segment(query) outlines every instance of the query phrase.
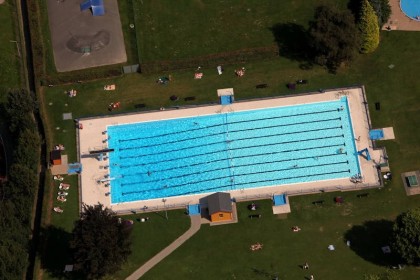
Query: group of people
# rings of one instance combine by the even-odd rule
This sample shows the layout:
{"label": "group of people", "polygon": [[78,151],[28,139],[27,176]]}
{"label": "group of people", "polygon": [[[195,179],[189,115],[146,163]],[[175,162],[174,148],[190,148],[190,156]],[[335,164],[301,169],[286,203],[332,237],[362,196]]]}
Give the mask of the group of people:
{"label": "group of people", "polygon": [[72,89],[68,91],[67,90],[67,95],[70,97],[76,97],[77,93],[77,91],[73,89]]}
{"label": "group of people", "polygon": [[250,247],[251,252],[252,251],[261,250],[263,248],[263,244],[260,244],[258,241],[256,244],[252,244]]}
{"label": "group of people", "polygon": [[[57,201],[61,202],[63,203],[67,201],[67,197],[69,193],[67,192],[66,191],[70,189],[70,184],[64,183],[62,182],[64,178],[60,175],[56,175],[55,177],[54,175],[54,180],[60,181],[60,183],[58,187],[59,190],[57,194]],[[53,210],[57,213],[63,213],[64,210],[61,207],[57,206],[59,207],[54,207]]]}
{"label": "group of people", "polygon": [[[309,269],[309,265],[308,262],[305,262],[303,266],[302,264],[302,268],[305,270],[308,270]],[[312,274],[309,276],[309,280],[314,280],[314,276]]]}
{"label": "group of people", "polygon": [[241,77],[245,75],[245,68],[243,67],[240,69],[235,70],[235,72],[236,76]]}
{"label": "group of people", "polygon": [[65,150],[65,148],[63,144],[59,144],[54,146],[54,150],[61,150],[59,151]]}

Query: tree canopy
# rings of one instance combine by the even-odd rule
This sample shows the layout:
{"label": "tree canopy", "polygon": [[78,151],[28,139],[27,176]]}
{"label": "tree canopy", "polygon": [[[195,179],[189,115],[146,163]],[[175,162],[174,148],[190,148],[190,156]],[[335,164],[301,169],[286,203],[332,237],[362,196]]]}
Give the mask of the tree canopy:
{"label": "tree canopy", "polygon": [[1,118],[6,122],[9,129],[7,136],[14,139],[11,149],[12,158],[8,173],[8,180],[0,185],[0,279],[23,279],[29,263],[28,256],[30,242],[28,238],[32,232],[31,229],[31,218],[38,182],[37,170],[39,165],[39,159],[40,141],[33,112],[38,108],[31,94],[24,90],[8,90],[0,93],[0,94],[7,93],[7,101],[1,104]]}
{"label": "tree canopy", "polygon": [[310,23],[310,27],[309,32],[312,38],[311,42],[314,53],[315,62],[319,64],[327,67],[334,72],[344,63],[349,62],[355,57],[360,45],[360,34],[356,26],[354,17],[349,10],[339,11],[336,7],[322,6],[316,7],[314,21]]}
{"label": "tree canopy", "polygon": [[363,53],[370,53],[376,50],[379,44],[379,39],[380,35],[379,31],[378,20],[374,10],[368,0],[363,0],[362,2],[360,19],[359,20],[359,27],[361,34],[361,44],[360,51]]}
{"label": "tree canopy", "polygon": [[420,264],[420,208],[416,208],[406,212],[399,215],[396,220],[393,227],[393,248],[401,257],[404,260],[409,264],[413,264],[418,265]]}
{"label": "tree canopy", "polygon": [[369,0],[369,2],[373,8],[378,18],[378,23],[379,27],[381,27],[388,21],[391,14],[391,7],[389,3],[389,0]]}
{"label": "tree canopy", "polygon": [[97,279],[114,272],[120,269],[121,264],[126,261],[131,252],[130,247],[131,243],[130,239],[131,229],[131,224],[123,222],[109,209],[100,204],[92,206],[83,205],[83,211],[80,220],[76,221],[73,233],[73,238],[70,245],[74,252],[73,256],[74,258],[75,269],[85,275],[87,279]]}

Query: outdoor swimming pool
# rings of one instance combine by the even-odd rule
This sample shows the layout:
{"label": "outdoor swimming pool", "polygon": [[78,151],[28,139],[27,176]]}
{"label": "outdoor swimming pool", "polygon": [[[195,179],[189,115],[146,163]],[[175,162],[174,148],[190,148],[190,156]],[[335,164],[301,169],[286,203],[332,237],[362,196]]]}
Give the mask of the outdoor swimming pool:
{"label": "outdoor swimming pool", "polygon": [[409,17],[414,20],[420,21],[420,1],[418,0],[401,0],[400,3],[401,10]]}
{"label": "outdoor swimming pool", "polygon": [[339,100],[310,104],[227,113],[111,126],[107,128],[109,138],[108,146],[116,151],[109,154],[111,186],[111,203],[117,203],[222,191],[226,191],[351,177],[361,173],[359,165],[348,105],[346,96]]}

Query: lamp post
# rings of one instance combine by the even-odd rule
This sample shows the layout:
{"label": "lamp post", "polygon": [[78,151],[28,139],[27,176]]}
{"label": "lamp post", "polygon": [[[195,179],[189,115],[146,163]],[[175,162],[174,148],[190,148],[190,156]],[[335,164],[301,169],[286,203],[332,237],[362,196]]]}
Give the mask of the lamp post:
{"label": "lamp post", "polygon": [[18,56],[20,59],[21,55],[20,50],[18,42],[14,40],[10,40],[11,43],[15,43],[16,45],[16,47],[18,52]]}
{"label": "lamp post", "polygon": [[168,218],[166,206],[166,201],[168,201],[164,198],[163,197],[162,201],[164,204],[165,213],[165,217],[168,221]]}

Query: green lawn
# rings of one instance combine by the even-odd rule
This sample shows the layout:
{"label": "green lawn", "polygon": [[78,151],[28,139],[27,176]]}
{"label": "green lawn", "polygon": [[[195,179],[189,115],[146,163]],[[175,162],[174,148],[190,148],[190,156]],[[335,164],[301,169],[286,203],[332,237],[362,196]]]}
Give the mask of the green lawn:
{"label": "green lawn", "polygon": [[8,0],[2,5],[0,5],[0,41],[2,42],[0,45],[0,90],[2,91],[9,88],[20,88],[22,83],[20,73],[20,59],[19,54],[21,46],[16,43],[20,41],[16,33],[17,27],[16,11],[12,0]]}
{"label": "green lawn", "polygon": [[[203,226],[199,233],[147,274],[144,279],[269,279],[270,275],[278,272],[282,279],[304,279],[306,272],[297,267],[307,260],[311,266],[310,272],[321,279],[361,279],[365,273],[378,273],[397,262],[393,258],[382,254],[379,247],[388,243],[390,222],[401,212],[419,205],[420,197],[406,197],[399,173],[420,168],[420,134],[414,132],[420,126],[418,90],[420,86],[415,74],[420,62],[418,46],[420,32],[385,32],[379,49],[373,54],[358,57],[351,66],[333,75],[318,67],[308,70],[299,69],[299,63],[281,57],[275,60],[246,64],[247,74],[239,79],[233,73],[234,67],[227,67],[224,75],[218,76],[215,69],[203,69],[204,75],[203,80],[194,80],[192,71],[161,74],[166,76],[171,74],[174,80],[164,87],[155,83],[158,76],[127,75],[119,79],[49,88],[45,88],[42,97],[48,123],[48,132],[53,144],[64,143],[71,162],[76,160],[75,145],[75,132],[72,121],[62,121],[62,112],[72,112],[74,118],[109,114],[106,107],[110,102],[121,101],[121,109],[112,113],[134,111],[134,104],[142,103],[147,104],[145,110],[154,110],[160,107],[181,106],[188,104],[182,98],[187,96],[196,96],[195,104],[217,102],[216,88],[234,87],[236,100],[293,93],[284,86],[289,82],[300,78],[309,80],[309,84],[300,87],[297,91],[315,91],[321,88],[339,87],[356,84],[365,84],[373,127],[393,126],[397,139],[393,141],[378,142],[387,148],[395,179],[382,189],[370,191],[370,198],[358,199],[355,192],[342,193],[346,202],[338,207],[331,202],[335,194],[321,194],[291,198],[292,213],[285,219],[278,219],[272,215],[269,201],[258,202],[262,205],[263,220],[248,220],[246,204],[239,204],[239,224],[216,227]],[[121,279],[188,227],[188,221],[181,211],[170,211],[170,221],[157,218],[159,225],[150,225],[150,231],[135,230],[134,237],[133,255],[122,273],[115,275],[115,279]],[[77,214],[76,190],[72,189],[72,197],[66,206],[70,210],[60,215],[53,215],[52,226],[63,228],[62,233],[67,235]],[[418,269],[407,267],[399,273],[401,279],[418,279]],[[250,252],[249,245],[258,241],[264,244],[263,251]],[[102,85],[114,83],[118,86],[116,92],[105,92]],[[69,98],[63,91],[72,88],[79,92],[76,98]],[[323,198],[327,203],[322,207],[314,207],[311,202]],[[292,225],[299,225],[303,230],[297,234],[289,231]],[[254,89],[257,83],[267,83],[270,87],[260,90]],[[168,98],[174,94],[181,97],[179,102],[171,102]],[[338,249],[332,253],[325,248],[331,243]],[[381,102],[381,110],[375,112],[373,102]],[[153,241],[155,245],[145,247],[141,240]],[[352,245],[349,249],[345,244],[346,239],[351,240]],[[47,279],[56,279],[53,272],[48,274]],[[76,184],[75,177],[71,177],[72,184]],[[136,223],[136,228],[147,224]],[[393,69],[388,68],[390,64],[396,65]]]}
{"label": "green lawn", "polygon": [[[320,3],[315,0],[300,1],[250,0],[245,2],[240,0],[224,1],[199,0],[195,1],[187,0],[180,0],[175,3],[170,0],[145,0],[141,1],[134,1],[134,11],[136,15],[137,37],[141,61],[146,62],[160,60],[166,60],[181,59],[242,49],[269,46],[275,44],[273,33],[271,29],[275,24],[284,23],[292,23],[307,26],[308,20],[312,18],[314,13],[314,7]],[[338,1],[326,0],[324,3],[344,8],[348,2],[343,0]]]}
{"label": "green lawn", "polygon": [[[122,107],[111,114],[135,111],[134,104],[147,104],[141,111],[154,110],[164,107],[217,103],[216,88],[234,87],[236,100],[282,95],[357,84],[365,84],[374,127],[393,126],[397,140],[379,143],[387,148],[394,180],[381,189],[371,190],[368,198],[356,199],[357,192],[340,193],[346,200],[340,207],[331,202],[336,194],[320,194],[290,198],[292,213],[284,220],[271,215],[270,201],[260,201],[262,219],[247,219],[246,203],[238,204],[239,224],[214,227],[204,226],[193,238],[145,275],[144,279],[271,279],[275,273],[282,279],[303,279],[311,273],[318,279],[361,279],[365,273],[381,273],[390,265],[397,263],[393,255],[383,255],[379,247],[388,244],[390,223],[401,212],[419,205],[420,197],[406,197],[399,176],[401,172],[420,168],[420,135],[415,129],[420,126],[418,93],[420,85],[416,75],[420,61],[420,32],[383,32],[381,45],[375,53],[358,57],[353,64],[334,75],[317,66],[307,70],[302,69],[299,59],[281,51],[282,57],[268,61],[226,66],[224,75],[218,76],[216,69],[203,69],[203,80],[193,80],[194,71],[184,71],[154,75],[128,75],[111,80],[44,88],[40,91],[41,103],[49,146],[60,143],[65,145],[70,163],[77,160],[74,124],[72,120],[62,121],[62,114],[71,112],[75,118],[110,114],[107,110],[109,102],[121,101]],[[285,42],[294,41],[293,29],[307,26],[319,1],[280,1],[268,0],[232,1],[186,0],[174,1],[132,0],[118,1],[129,62],[181,59],[215,53],[276,44],[271,28],[277,24],[283,24],[290,37],[282,36]],[[71,261],[68,246],[74,221],[78,218],[78,193],[76,176],[69,176],[64,181],[72,185],[67,202],[62,205],[64,214],[48,213],[56,204],[57,182],[49,180],[46,186],[44,218],[41,240],[48,240],[41,249],[37,265],[44,269],[43,279],[61,279],[64,265]],[[189,221],[183,210],[169,211],[169,220],[164,219],[162,213],[138,214],[124,218],[135,220],[146,215],[152,219],[147,223],[135,222],[133,230],[133,253],[123,268],[109,279],[123,279],[188,228]],[[0,44],[0,87],[13,87],[20,84],[16,44],[9,42],[15,38],[11,4],[0,5],[0,35],[4,44]],[[64,77],[105,70],[101,68],[59,75],[54,70],[46,16],[41,16],[45,47],[48,54],[45,63],[49,75]],[[418,268],[407,267],[398,273],[401,279],[418,279]],[[287,90],[286,83],[305,78],[310,83],[301,86],[294,92]],[[166,87],[156,84],[157,77],[172,75],[172,80]],[[252,253],[248,247],[255,242],[264,243],[264,250]],[[234,76],[236,67],[246,67],[246,75],[240,79]],[[115,92],[104,92],[103,85],[112,83],[118,85]],[[78,90],[78,97],[70,98],[63,92],[72,88]],[[326,0],[322,3],[345,6],[347,1]],[[311,202],[320,199],[327,201],[323,207],[314,207]],[[308,272],[299,268],[306,260],[312,266]],[[254,85],[267,82],[269,88],[256,90]],[[294,234],[290,229],[294,225],[300,226],[302,231]],[[46,1],[40,1],[41,11],[46,15]],[[381,111],[374,111],[374,102],[381,102]],[[195,95],[196,101],[186,102],[182,98]],[[180,96],[180,101],[173,102],[168,99],[172,95]],[[326,249],[329,244],[335,245],[337,251],[331,252]],[[134,30],[127,28],[132,21],[136,25]],[[346,246],[346,240],[351,240],[351,248]]]}

